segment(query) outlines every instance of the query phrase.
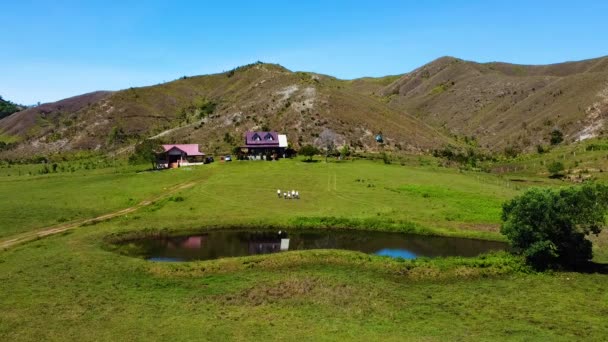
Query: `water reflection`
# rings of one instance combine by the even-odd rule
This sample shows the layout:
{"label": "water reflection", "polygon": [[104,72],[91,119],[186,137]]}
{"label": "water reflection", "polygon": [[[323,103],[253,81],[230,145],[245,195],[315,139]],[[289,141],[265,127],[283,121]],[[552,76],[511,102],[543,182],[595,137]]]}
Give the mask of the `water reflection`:
{"label": "water reflection", "polygon": [[137,246],[142,251],[143,256],[153,261],[176,261],[205,260],[229,257],[273,253],[290,250],[333,249],[351,250],[395,258],[413,259],[418,257],[459,256],[475,256],[488,251],[506,249],[507,245],[499,242],[454,238],[424,236],[370,231],[342,230],[316,230],[312,231],[294,231],[288,234],[284,231],[217,231],[187,236],[158,237],[128,242]]}

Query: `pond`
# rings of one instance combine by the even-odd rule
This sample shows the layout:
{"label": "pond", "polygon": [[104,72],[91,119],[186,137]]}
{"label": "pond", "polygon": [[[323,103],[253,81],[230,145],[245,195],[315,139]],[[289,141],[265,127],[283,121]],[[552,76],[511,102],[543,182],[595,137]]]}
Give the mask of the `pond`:
{"label": "pond", "polygon": [[395,258],[413,259],[419,257],[434,257],[457,256],[470,257],[491,251],[507,250],[508,245],[502,242],[467,239],[416,235],[399,233],[353,230],[335,230],[293,231],[288,233],[284,231],[234,231],[215,231],[199,234],[183,236],[158,236],[126,242],[148,260],[157,261],[183,261],[208,260],[221,258],[273,253],[293,250],[332,249],[350,250]]}

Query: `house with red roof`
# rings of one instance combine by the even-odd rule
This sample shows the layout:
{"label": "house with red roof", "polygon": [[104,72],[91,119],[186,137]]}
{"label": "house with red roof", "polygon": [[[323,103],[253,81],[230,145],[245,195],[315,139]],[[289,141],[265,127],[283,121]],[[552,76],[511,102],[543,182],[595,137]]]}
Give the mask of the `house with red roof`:
{"label": "house with red roof", "polygon": [[198,144],[167,144],[162,146],[164,151],[157,155],[157,163],[160,168],[175,168],[188,165],[197,165],[204,164],[204,160],[205,154],[200,152]]}
{"label": "house with red roof", "polygon": [[282,157],[286,157],[286,150],[288,146],[286,135],[279,134],[276,132],[254,131],[250,131],[245,133],[245,145],[241,147],[241,151],[246,158],[246,159],[257,160],[275,160]]}

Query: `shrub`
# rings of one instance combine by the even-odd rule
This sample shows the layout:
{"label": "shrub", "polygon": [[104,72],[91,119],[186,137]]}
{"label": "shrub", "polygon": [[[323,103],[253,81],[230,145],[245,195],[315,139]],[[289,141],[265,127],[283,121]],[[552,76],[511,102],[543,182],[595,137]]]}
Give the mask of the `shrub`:
{"label": "shrub", "polygon": [[320,151],[315,147],[311,145],[305,145],[299,150],[299,154],[308,157],[307,161],[312,161],[312,157],[315,155],[320,153]]}
{"label": "shrub", "polygon": [[592,243],[585,238],[591,233],[598,234],[605,222],[605,214],[608,207],[608,186],[599,184],[587,184],[587,185],[558,189],[547,189],[533,188],[503,205],[501,233],[508,237],[516,253],[521,254],[525,257],[527,262],[538,269],[553,268],[563,266],[572,267],[588,262],[592,257]]}
{"label": "shrub", "polygon": [[538,146],[537,144],[537,150],[538,154],[542,154],[548,152],[548,151],[544,146],[539,144]]}
{"label": "shrub", "polygon": [[556,178],[561,176],[561,172],[565,169],[563,163],[562,163],[558,161],[555,161],[547,165],[547,169],[548,171],[551,175],[550,177]]}
{"label": "shrub", "polygon": [[563,134],[560,130],[556,129],[554,129],[551,133],[550,137],[550,141],[551,145],[556,145],[560,144],[563,140]]}
{"label": "shrub", "polygon": [[381,154],[382,159],[385,165],[386,164],[391,164],[391,159],[389,155],[387,153],[383,152]]}
{"label": "shrub", "polygon": [[348,144],[345,144],[340,150],[340,154],[343,159],[344,159],[350,156],[351,154],[350,148]]}

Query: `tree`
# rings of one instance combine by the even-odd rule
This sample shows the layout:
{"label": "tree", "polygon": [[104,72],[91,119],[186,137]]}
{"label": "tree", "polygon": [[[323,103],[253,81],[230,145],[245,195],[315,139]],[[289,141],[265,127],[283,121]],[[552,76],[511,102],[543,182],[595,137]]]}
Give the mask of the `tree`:
{"label": "tree", "polygon": [[326,162],[329,155],[333,154],[335,150],[335,140],[337,136],[336,135],[333,131],[329,129],[325,129],[319,136],[322,145],[325,152],[325,156]]}
{"label": "tree", "polygon": [[550,177],[555,178],[561,177],[561,172],[565,169],[563,163],[562,163],[558,161],[555,161],[547,165],[547,169],[550,174],[551,174]]}
{"label": "tree", "polygon": [[592,243],[586,238],[590,233],[599,234],[605,222],[605,214],[608,207],[608,186],[600,184],[587,184],[585,185],[559,189],[535,188],[527,190],[524,194],[509,201],[503,205],[501,233],[508,237],[516,253],[523,255],[528,263],[539,269],[552,268],[563,266],[571,267],[587,263],[592,257]]}
{"label": "tree", "polygon": [[340,154],[342,158],[343,159],[344,159],[350,156],[351,153],[350,148],[348,144],[345,144],[340,150]]}
{"label": "tree", "polygon": [[550,144],[552,145],[556,145],[560,144],[563,140],[563,134],[560,130],[556,129],[555,129],[551,132],[550,139]]}
{"label": "tree", "polygon": [[16,104],[10,101],[4,100],[1,95],[0,98],[0,119],[1,119],[21,110],[25,109],[24,107]]}
{"label": "tree", "polygon": [[159,141],[152,139],[146,139],[136,144],[133,154],[129,158],[129,162],[132,164],[151,163],[153,169],[156,168],[156,162],[157,154],[162,151],[162,147]]}
{"label": "tree", "polygon": [[299,153],[304,156],[308,157],[307,161],[312,161],[313,156],[319,153],[320,151],[315,147],[311,145],[305,145],[300,149]]}

